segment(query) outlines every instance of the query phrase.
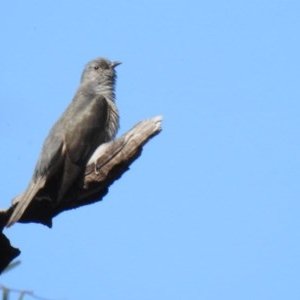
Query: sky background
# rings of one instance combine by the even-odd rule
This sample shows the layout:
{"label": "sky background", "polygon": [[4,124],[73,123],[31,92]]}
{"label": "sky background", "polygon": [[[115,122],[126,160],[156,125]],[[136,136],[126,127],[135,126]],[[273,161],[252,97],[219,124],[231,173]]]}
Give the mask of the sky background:
{"label": "sky background", "polygon": [[51,299],[162,300],[193,299],[214,300],[249,300],[300,299],[300,208],[299,173],[300,157],[299,121],[300,29],[300,1],[257,0],[201,1],[140,1],[136,0],[120,1],[46,1],[3,1],[0,11],[1,48],[0,53],[0,88],[1,184],[1,207],[8,207],[12,198],[23,190],[29,181],[44,139],[52,125],[70,102],[77,87],[83,67],[89,60],[102,56],[124,62],[118,67],[117,102],[121,117],[120,135],[142,119],[163,115],[163,131],[145,146],[143,154],[111,189],[102,202],[61,214],[56,218],[52,229],[33,224],[15,226],[5,231],[13,245],[21,249],[21,266],[1,277],[0,282],[12,288],[31,290],[38,295]]}

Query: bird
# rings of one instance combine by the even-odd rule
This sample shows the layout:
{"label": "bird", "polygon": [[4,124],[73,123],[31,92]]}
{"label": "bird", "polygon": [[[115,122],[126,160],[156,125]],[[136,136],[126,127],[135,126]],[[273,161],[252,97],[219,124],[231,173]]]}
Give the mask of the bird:
{"label": "bird", "polygon": [[52,191],[49,201],[54,205],[58,204],[79,176],[84,170],[88,160],[98,146],[111,140],[115,137],[119,127],[119,114],[115,99],[115,90],[116,74],[115,67],[122,63],[119,61],[111,61],[103,57],[99,57],[87,63],[82,73],[79,86],[71,102],[65,111],[53,126],[45,140],[34,170],[31,180],[24,192],[15,198],[16,205],[6,225],[7,228],[19,221],[26,210],[37,194],[52,183],[51,187]]}

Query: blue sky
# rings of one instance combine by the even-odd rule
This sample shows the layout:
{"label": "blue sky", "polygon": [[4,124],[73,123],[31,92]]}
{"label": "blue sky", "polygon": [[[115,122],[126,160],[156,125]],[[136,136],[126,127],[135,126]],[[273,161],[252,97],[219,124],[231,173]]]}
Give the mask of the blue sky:
{"label": "blue sky", "polygon": [[43,141],[51,126],[70,102],[78,84],[82,69],[89,60],[101,56],[124,62],[118,69],[117,101],[121,116],[120,135],[140,120],[158,115],[164,115],[163,132],[146,146],[142,156],[120,180],[114,184],[102,202],[63,214],[54,219],[53,230],[37,225],[17,225],[5,231],[13,244],[21,248],[21,266],[0,278],[2,283],[15,288],[33,290],[36,294],[52,299],[156,299],[255,300],[300,299],[300,262],[299,143],[299,69],[299,26],[299,1],[260,0],[246,1],[75,1],[20,1],[3,2],[0,12],[1,44],[0,134],[2,142],[0,162],[2,191],[0,207],[7,207],[13,197],[24,189],[29,181]]}

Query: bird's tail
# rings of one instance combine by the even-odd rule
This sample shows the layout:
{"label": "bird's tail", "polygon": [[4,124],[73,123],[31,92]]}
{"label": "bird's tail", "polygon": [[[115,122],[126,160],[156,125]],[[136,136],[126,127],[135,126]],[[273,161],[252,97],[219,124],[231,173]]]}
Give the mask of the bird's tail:
{"label": "bird's tail", "polygon": [[39,190],[44,186],[46,181],[44,177],[39,177],[34,181],[32,180],[29,185],[25,192],[17,197],[14,202],[16,202],[17,203],[15,208],[9,220],[6,225],[6,227],[9,227],[18,221],[19,221],[28,206]]}

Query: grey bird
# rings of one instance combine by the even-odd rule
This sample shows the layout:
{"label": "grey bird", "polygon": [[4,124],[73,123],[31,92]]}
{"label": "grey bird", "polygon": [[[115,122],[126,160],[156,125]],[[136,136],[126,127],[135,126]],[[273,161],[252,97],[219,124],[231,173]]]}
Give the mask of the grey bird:
{"label": "grey bird", "polygon": [[89,158],[100,144],[110,141],[114,138],[119,127],[119,117],[118,110],[115,103],[115,92],[114,94],[116,76],[115,67],[122,63],[118,61],[112,62],[105,58],[97,58],[87,64],[82,74],[80,84],[76,93],[72,101],[66,110],[54,125],[50,131],[44,143],[30,183],[24,193],[16,197],[15,202],[16,206],[6,226],[8,227],[19,221],[22,216],[38,192],[44,188],[53,178],[57,178],[54,187],[55,190],[50,201],[55,205],[62,199],[83,170]]}

